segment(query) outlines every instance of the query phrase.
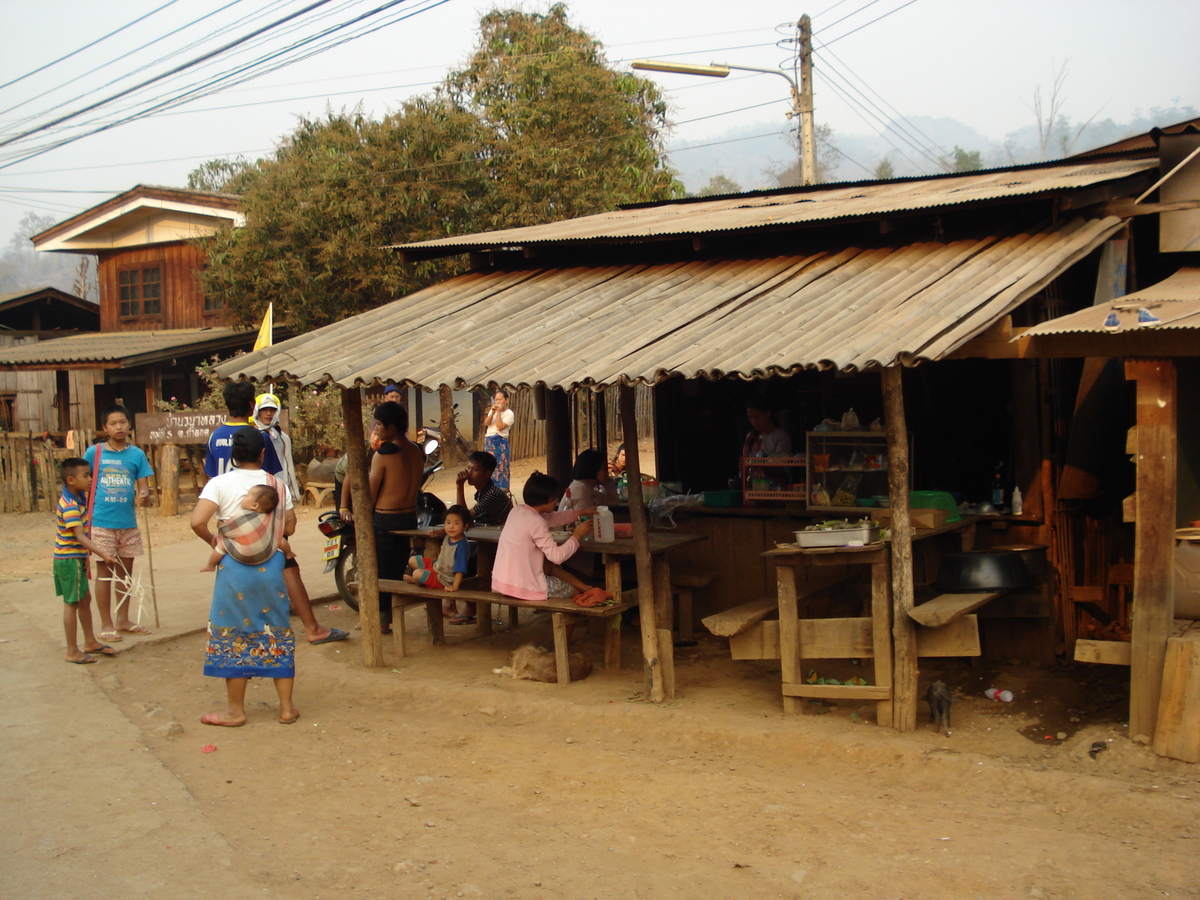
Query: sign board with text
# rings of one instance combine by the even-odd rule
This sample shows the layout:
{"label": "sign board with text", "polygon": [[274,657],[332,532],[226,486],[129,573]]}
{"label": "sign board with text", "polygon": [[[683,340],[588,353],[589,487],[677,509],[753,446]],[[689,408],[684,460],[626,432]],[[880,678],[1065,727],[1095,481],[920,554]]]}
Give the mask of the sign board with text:
{"label": "sign board with text", "polygon": [[[196,445],[207,444],[210,434],[227,420],[227,414],[221,410],[207,411],[186,410],[188,411],[153,413],[138,413],[135,418],[135,433],[137,443],[159,445],[163,444]],[[280,411],[279,422],[286,430],[287,424],[287,411]]]}

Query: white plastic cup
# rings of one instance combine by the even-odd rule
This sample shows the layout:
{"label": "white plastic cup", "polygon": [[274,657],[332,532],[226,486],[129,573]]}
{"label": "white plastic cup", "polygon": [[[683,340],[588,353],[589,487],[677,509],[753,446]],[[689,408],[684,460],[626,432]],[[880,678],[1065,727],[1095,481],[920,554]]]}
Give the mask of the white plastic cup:
{"label": "white plastic cup", "polygon": [[1014,698],[1013,692],[1006,690],[1002,690],[995,688],[989,688],[984,692],[984,696],[991,700],[1003,702],[1012,702]]}

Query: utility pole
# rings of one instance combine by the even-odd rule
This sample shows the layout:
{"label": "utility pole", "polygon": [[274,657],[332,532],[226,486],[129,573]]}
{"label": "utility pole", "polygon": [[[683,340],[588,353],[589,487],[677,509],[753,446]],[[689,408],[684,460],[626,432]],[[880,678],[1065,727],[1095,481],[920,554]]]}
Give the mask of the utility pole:
{"label": "utility pole", "polygon": [[794,98],[794,102],[801,119],[800,126],[800,151],[801,183],[806,186],[816,182],[816,165],[814,111],[812,75],[812,33],[810,17],[806,14],[799,19],[798,29],[800,64],[800,81],[799,96]]}

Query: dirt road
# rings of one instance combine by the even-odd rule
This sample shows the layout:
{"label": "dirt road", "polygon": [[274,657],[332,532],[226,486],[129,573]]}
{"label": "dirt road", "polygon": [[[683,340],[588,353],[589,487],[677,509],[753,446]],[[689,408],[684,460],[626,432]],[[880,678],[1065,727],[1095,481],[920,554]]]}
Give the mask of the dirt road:
{"label": "dirt road", "polygon": [[[520,642],[548,640],[548,624],[531,615],[516,632],[475,640],[470,629],[453,630],[446,647],[423,646],[419,611],[410,613],[416,651],[401,661],[390,646],[387,668],[364,671],[356,641],[298,651],[297,725],[277,725],[270,684],[252,683],[250,724],[237,730],[201,726],[197,719],[220,701],[222,685],[200,675],[206,577],[195,572],[204,549],[173,522],[156,524],[155,554],[171,598],[172,624],[149,640],[129,641],[122,655],[85,668],[62,663],[58,611],[44,574],[4,585],[0,597],[0,702],[4,759],[1,897],[47,898],[100,890],[122,897],[545,897],[1063,898],[1198,897],[1200,770],[1156,756],[1125,738],[1112,682],[1060,670],[973,671],[958,661],[936,671],[959,691],[953,737],[885,732],[872,725],[870,705],[809,706],[809,715],[785,718],[780,711],[777,665],[734,662],[715,638],[679,653],[679,700],[658,707],[642,703],[636,632],[629,632],[622,672],[597,674],[568,688],[508,680],[491,673]],[[0,547],[33,557],[41,522],[28,515],[0,520]],[[999,677],[1018,690],[1015,704],[996,704],[979,697],[983,681]],[[319,610],[323,622],[353,628],[352,615],[337,603]],[[24,563],[9,557],[2,574],[18,578]],[[1093,760],[1086,750],[1099,740],[1108,748]]]}

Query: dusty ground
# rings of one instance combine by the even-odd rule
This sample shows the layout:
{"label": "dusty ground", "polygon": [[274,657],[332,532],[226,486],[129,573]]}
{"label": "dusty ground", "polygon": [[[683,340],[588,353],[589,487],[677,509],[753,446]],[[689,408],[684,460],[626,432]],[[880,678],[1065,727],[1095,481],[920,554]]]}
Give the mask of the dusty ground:
{"label": "dusty ground", "polygon": [[[291,898],[376,897],[979,897],[1116,898],[1200,895],[1200,768],[1156,757],[1124,736],[1125,673],[1071,669],[973,669],[966,660],[926,666],[921,683],[940,676],[957,691],[952,738],[933,734],[923,718],[917,733],[900,735],[874,727],[872,704],[809,705],[803,717],[782,716],[777,663],[731,662],[724,642],[709,638],[678,653],[679,699],[657,707],[642,703],[637,631],[625,629],[624,669],[566,687],[514,681],[491,674],[511,649],[528,640],[550,645],[548,622],[524,613],[519,631],[476,640],[469,629],[451,629],[447,647],[426,647],[420,613],[409,612],[412,655],[401,661],[389,644],[387,668],[365,671],[355,642],[299,651],[296,699],[303,718],[290,728],[276,724],[271,685],[252,683],[250,724],[240,729],[207,728],[196,720],[220,701],[222,686],[200,675],[203,622],[132,645],[121,656],[90,667],[66,667],[48,651],[19,656],[0,646],[7,680],[30,677],[37,660],[53,675],[97,684],[95,710],[123,724],[155,778],[136,784],[113,781],[115,799],[143,790],[194,831],[187,846],[218,854],[211,882],[183,863],[153,891],[119,870],[96,883],[85,843],[101,839],[106,819],[97,816],[69,852],[19,858],[127,896],[211,896],[236,873],[240,895]],[[4,577],[45,578],[49,516],[0,516]],[[71,816],[61,783],[44,772],[12,780],[5,790],[51,830]],[[156,566],[201,551],[182,519],[152,522]],[[178,854],[182,839],[152,830],[141,850]],[[23,764],[32,768],[52,726],[25,736]],[[0,879],[0,896],[47,897],[19,878]],[[337,601],[319,611],[323,622],[353,628],[353,615]],[[1016,692],[1012,705],[987,701],[980,692],[993,684]],[[63,716],[62,709],[32,705],[26,718]],[[18,724],[5,705],[5,735]],[[1086,752],[1096,741],[1108,747],[1094,759]],[[10,626],[32,610],[3,618]]]}

